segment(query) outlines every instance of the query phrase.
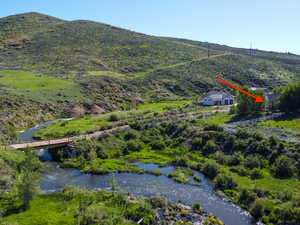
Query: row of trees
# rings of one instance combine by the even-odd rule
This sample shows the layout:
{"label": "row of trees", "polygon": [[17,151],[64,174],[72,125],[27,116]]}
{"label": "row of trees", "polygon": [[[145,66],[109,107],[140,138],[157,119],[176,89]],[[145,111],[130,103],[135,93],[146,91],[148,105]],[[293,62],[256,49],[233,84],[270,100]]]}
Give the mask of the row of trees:
{"label": "row of trees", "polygon": [[294,113],[299,113],[300,111],[300,82],[297,83],[288,85],[288,86],[282,89],[281,94],[279,106],[280,110],[285,112]]}
{"label": "row of trees", "polygon": [[265,100],[267,100],[264,92],[259,90],[255,91],[249,91],[248,87],[242,87],[242,89],[256,96],[262,96],[265,102],[261,103],[257,103],[254,99],[243,93],[238,93],[237,101],[238,103],[237,107],[232,109],[232,113],[236,113],[238,116],[253,115],[257,115],[261,114],[269,109],[270,110],[274,110],[278,109],[281,111],[291,113],[300,113],[300,82],[297,83],[288,85],[289,86],[284,87],[279,90],[281,97],[280,95],[279,101],[270,103]]}

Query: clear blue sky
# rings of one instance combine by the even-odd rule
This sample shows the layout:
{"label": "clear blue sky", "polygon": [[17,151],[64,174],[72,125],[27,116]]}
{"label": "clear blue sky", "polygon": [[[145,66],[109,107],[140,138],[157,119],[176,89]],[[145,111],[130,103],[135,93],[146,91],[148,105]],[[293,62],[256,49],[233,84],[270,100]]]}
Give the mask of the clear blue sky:
{"label": "clear blue sky", "polygon": [[47,1],[37,0],[2,0],[0,8],[0,17],[4,17],[9,15],[33,11],[47,14],[67,20],[86,19],[105,23],[152,35],[178,37],[202,41],[206,41],[238,47],[250,48],[250,42],[254,48],[285,52],[289,51],[295,53],[300,54],[300,0],[294,0],[185,0],[51,0]]}

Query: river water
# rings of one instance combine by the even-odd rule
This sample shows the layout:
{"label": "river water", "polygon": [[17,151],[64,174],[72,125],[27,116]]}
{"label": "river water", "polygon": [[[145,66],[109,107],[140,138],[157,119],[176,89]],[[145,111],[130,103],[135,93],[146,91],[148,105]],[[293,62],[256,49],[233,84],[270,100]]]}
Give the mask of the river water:
{"label": "river water", "polygon": [[[202,178],[201,185],[184,184],[176,182],[164,175],[157,176],[149,174],[119,173],[115,174],[115,178],[120,188],[125,192],[133,195],[146,197],[157,196],[166,197],[174,202],[180,202],[187,205],[192,205],[199,202],[206,212],[212,213],[222,220],[226,225],[253,225],[251,216],[247,212],[236,205],[223,199],[214,193],[213,186],[201,173],[196,172],[194,173]],[[89,189],[96,189],[98,188],[110,190],[110,185],[112,177],[112,174],[102,175],[82,174],[78,169],[68,168],[60,168],[56,162],[49,161],[51,158],[51,154],[46,150],[39,150],[40,158],[44,161],[44,172],[40,184],[41,192],[48,193],[62,190],[66,186],[77,186]],[[32,135],[40,129],[52,123],[51,121],[34,127],[20,133],[20,139],[24,141],[30,141],[34,140]],[[167,174],[176,170],[171,166],[161,168],[153,164],[146,164],[138,162],[138,167],[146,169],[158,169]]]}

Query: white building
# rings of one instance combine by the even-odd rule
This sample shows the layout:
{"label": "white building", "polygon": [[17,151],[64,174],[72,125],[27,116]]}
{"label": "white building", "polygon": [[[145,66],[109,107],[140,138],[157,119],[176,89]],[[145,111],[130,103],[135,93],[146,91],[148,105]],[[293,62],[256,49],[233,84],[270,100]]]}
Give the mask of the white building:
{"label": "white building", "polygon": [[231,105],[235,104],[235,98],[233,95],[226,93],[222,91],[212,91],[207,94],[207,95],[204,99],[204,100],[202,104],[207,106],[222,105]]}

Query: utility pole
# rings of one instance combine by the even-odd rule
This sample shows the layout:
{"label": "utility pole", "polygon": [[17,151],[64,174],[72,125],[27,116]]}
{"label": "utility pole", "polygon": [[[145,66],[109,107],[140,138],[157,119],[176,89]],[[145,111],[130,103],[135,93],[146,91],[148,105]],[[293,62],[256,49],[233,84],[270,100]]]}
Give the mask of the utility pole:
{"label": "utility pole", "polygon": [[208,59],[210,56],[210,49],[209,42],[207,42],[207,51]]}

